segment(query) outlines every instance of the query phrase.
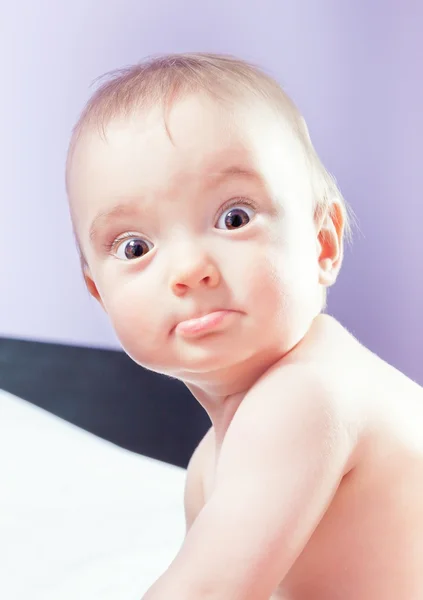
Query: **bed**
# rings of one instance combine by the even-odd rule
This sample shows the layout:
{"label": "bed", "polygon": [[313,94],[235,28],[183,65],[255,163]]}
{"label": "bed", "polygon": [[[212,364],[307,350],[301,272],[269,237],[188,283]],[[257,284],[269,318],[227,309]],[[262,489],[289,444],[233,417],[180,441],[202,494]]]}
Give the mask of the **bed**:
{"label": "bed", "polygon": [[173,560],[183,541],[185,529],[183,498],[186,469],[137,454],[98,437],[9,392],[0,391],[0,598],[12,600],[138,600]]}

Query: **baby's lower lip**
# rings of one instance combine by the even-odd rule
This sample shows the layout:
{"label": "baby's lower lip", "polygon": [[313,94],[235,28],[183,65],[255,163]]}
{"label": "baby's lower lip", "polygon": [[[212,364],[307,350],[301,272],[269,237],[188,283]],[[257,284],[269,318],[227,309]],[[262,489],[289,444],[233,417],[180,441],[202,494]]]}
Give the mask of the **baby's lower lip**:
{"label": "baby's lower lip", "polygon": [[226,310],[219,310],[221,311],[216,311],[199,318],[181,322],[176,326],[175,330],[176,332],[185,336],[190,336],[210,330],[222,322],[226,316],[232,313],[234,311]]}

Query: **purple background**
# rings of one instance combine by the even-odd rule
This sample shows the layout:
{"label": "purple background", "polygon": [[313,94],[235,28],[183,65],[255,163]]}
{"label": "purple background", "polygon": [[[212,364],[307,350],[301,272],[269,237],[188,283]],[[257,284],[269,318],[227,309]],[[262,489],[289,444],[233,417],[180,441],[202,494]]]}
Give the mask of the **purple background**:
{"label": "purple background", "polygon": [[229,52],[261,64],[277,78],[305,115],[314,144],[358,217],[359,225],[352,248],[347,250],[338,283],[329,292],[328,312],[340,320],[364,345],[423,385],[423,216],[422,185],[423,93],[422,70],[423,42],[423,2],[407,0],[400,2],[341,2],[333,0],[246,1],[228,0],[213,3],[125,0],[75,0],[66,4],[47,1],[19,0],[2,8],[1,33],[2,93],[0,103],[1,156],[0,201],[1,261],[0,336],[108,348],[120,348],[105,315],[83,288],[66,203],[64,184],[64,161],[71,128],[90,93],[93,79],[109,70],[136,62],[147,55],[158,52],[191,51]]}

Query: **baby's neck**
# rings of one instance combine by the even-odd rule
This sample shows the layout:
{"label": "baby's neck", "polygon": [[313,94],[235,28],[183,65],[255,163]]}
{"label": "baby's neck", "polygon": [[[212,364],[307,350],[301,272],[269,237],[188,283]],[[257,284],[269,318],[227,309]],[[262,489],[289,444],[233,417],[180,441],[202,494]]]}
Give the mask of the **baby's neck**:
{"label": "baby's neck", "polygon": [[219,386],[205,385],[195,383],[184,382],[188,388],[207,413],[212,423],[215,437],[215,443],[216,451],[219,450],[223,441],[227,430],[238,408],[246,395],[260,378],[274,365],[281,360],[281,356],[276,354],[270,355],[254,361],[247,365],[239,365],[239,373],[235,377],[232,369],[232,379],[225,382],[225,377],[223,373],[219,379]]}
{"label": "baby's neck", "polygon": [[188,388],[207,413],[213,426],[215,437],[216,449],[219,449],[224,439],[227,430],[239,406],[248,392],[267,371],[277,364],[282,365],[290,354],[290,361],[294,360],[298,352],[302,353],[301,347],[307,342],[307,338],[312,338],[318,333],[321,321],[336,322],[332,317],[320,314],[313,322],[306,333],[289,353],[281,355],[278,349],[272,349],[260,356],[251,357],[247,364],[234,365],[226,372],[220,372],[216,374],[208,374],[208,382],[184,382]]}

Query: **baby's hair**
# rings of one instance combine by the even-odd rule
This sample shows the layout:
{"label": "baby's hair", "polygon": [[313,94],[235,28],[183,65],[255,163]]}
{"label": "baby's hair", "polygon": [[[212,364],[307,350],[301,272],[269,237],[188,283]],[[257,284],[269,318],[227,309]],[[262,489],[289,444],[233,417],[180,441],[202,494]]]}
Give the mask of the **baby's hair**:
{"label": "baby's hair", "polygon": [[[295,104],[272,76],[268,75],[261,67],[231,55],[199,52],[153,55],[134,65],[111,71],[97,78],[93,83],[105,77],[110,78],[96,90],[87,103],[73,129],[66,164],[66,189],[69,190],[69,170],[74,150],[81,135],[89,129],[96,128],[99,134],[105,137],[106,126],[114,119],[131,116],[141,110],[162,106],[166,130],[171,140],[166,121],[167,111],[177,99],[193,93],[204,93],[224,104],[235,106],[237,101],[256,99],[268,105],[289,122],[303,149],[310,169],[311,182],[314,195],[314,217],[316,221],[332,208],[334,199],[340,203],[344,218],[344,237],[348,242],[352,242],[352,224],[355,220],[354,213],[344,199],[333,176],[326,170],[312,144],[306,123]],[[86,265],[78,240],[75,234],[82,267]]]}

